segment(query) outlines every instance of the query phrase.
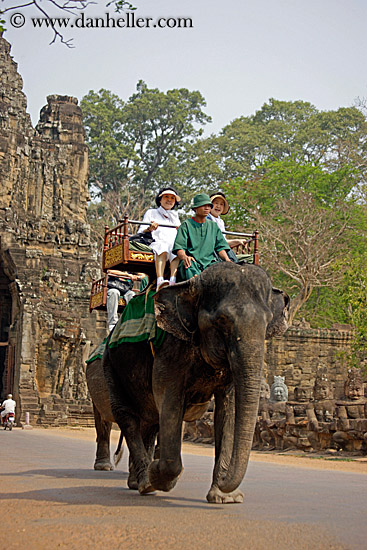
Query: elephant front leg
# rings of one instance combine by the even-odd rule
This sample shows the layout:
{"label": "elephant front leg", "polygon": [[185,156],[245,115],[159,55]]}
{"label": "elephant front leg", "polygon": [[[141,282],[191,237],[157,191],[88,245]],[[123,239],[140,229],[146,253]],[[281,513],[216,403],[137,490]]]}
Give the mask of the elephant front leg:
{"label": "elephant front leg", "polygon": [[159,429],[159,459],[153,461],[150,465],[148,470],[150,483],[155,489],[167,492],[171,490],[176,484],[183,470],[181,458],[181,449],[184,395],[183,388],[183,382],[179,380],[172,380],[172,383],[167,383],[167,377],[165,380],[165,386],[162,386],[159,379],[155,379],[153,383],[153,388],[159,388],[154,392],[155,400],[158,405],[160,414]]}
{"label": "elephant front leg", "polygon": [[[177,422],[171,421],[169,426],[163,420],[160,425],[160,441],[159,452],[160,458],[153,461],[150,465],[148,471],[150,484],[156,489],[167,492],[174,488],[183,470],[181,458],[181,443],[182,421],[182,416]],[[162,433],[164,430],[164,436]]]}
{"label": "elephant front leg", "polygon": [[218,483],[221,478],[224,478],[227,472],[231,457],[233,445],[234,431],[234,413],[235,409],[234,394],[233,388],[228,395],[225,391],[215,392],[215,417],[214,421],[215,427],[215,464],[213,474],[212,484],[206,497],[208,502],[217,504],[238,503],[242,503],[244,498],[243,492],[238,489],[230,493],[224,493],[218,488]]}

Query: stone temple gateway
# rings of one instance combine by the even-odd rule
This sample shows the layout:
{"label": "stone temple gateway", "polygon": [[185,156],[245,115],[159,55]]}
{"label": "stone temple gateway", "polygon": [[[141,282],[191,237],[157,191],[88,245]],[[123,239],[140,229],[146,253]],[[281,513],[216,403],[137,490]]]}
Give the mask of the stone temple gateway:
{"label": "stone temple gateway", "polygon": [[105,337],[105,320],[103,315],[89,314],[89,294],[92,277],[99,277],[100,263],[97,259],[97,245],[91,241],[86,215],[88,196],[88,151],[84,141],[81,111],[75,98],[64,96],[48,96],[46,105],[41,111],[39,124],[34,129],[26,109],[26,98],[22,90],[22,80],[10,55],[10,44],[0,36],[0,326],[0,397],[11,391],[17,402],[17,421],[23,421],[25,412],[31,412],[31,423],[80,423],[85,418],[91,420],[91,407],[87,395],[84,360],[88,355],[91,342],[95,344]]}

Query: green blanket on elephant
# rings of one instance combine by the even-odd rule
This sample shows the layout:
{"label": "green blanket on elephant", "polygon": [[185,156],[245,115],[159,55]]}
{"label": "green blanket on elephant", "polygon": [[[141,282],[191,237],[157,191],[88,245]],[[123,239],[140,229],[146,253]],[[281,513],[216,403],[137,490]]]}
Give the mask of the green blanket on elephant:
{"label": "green blanket on elephant", "polygon": [[[148,293],[139,295],[133,298],[124,309],[116,325],[109,342],[109,347],[113,348],[124,342],[140,342],[145,340],[151,342],[156,350],[162,345],[165,335],[165,331],[157,327],[154,312],[154,302],[153,298],[155,291],[149,291]],[[98,359],[102,359],[106,347],[107,337],[95,348],[94,348],[86,362],[88,364]]]}
{"label": "green blanket on elephant", "polygon": [[147,293],[135,296],[127,305],[121,315],[114,329],[108,345],[111,348],[115,347],[124,342],[138,342],[147,341],[151,342],[155,348],[159,348],[162,344],[165,336],[165,332],[157,327],[154,311],[154,298],[155,291],[149,290]]}
{"label": "green blanket on elephant", "polygon": [[102,359],[103,354],[105,350],[107,338],[105,338],[102,343],[101,343],[95,348],[93,350],[90,354],[89,357],[86,362],[87,364],[91,363],[97,359]]}

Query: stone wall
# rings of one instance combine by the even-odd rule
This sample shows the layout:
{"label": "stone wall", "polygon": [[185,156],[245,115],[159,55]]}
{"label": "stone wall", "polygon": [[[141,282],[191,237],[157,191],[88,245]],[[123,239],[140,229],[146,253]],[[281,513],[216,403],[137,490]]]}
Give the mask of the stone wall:
{"label": "stone wall", "polygon": [[289,397],[293,399],[293,392],[295,387],[300,385],[313,387],[317,368],[320,364],[328,367],[331,381],[334,385],[336,398],[343,398],[343,388],[344,382],[347,377],[347,368],[346,356],[350,348],[351,340],[351,330],[347,327],[340,327],[332,329],[312,329],[308,327],[293,326],[281,337],[275,337],[267,343],[264,374],[270,386],[273,382],[275,375],[284,376],[289,390]]}
{"label": "stone wall", "polygon": [[48,96],[46,105],[41,111],[39,124],[34,129],[26,110],[27,104],[17,66],[10,55],[10,45],[0,36],[0,239],[0,350],[0,391],[2,395],[11,390],[17,402],[17,420],[23,419],[26,411],[31,412],[31,421],[41,423],[72,423],[86,418],[85,422],[90,423],[91,408],[87,393],[84,360],[88,355],[90,347],[97,344],[106,336],[105,314],[89,314],[89,296],[91,280],[100,275],[100,262],[96,244],[90,240],[90,230],[86,216],[88,196],[88,150],[85,144],[81,110],[76,99],[68,96]]}

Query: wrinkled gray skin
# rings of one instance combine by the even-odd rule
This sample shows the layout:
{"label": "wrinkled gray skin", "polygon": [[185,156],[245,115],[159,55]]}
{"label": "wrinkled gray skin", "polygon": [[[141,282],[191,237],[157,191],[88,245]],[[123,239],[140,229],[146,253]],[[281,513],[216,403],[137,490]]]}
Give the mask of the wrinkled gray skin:
{"label": "wrinkled gray skin", "polygon": [[[215,396],[215,463],[212,482],[207,498],[208,502],[219,503],[243,502],[243,494],[238,488],[246,472],[256,420],[259,397],[265,338],[286,331],[290,298],[281,291],[274,289],[265,271],[258,266],[233,264],[223,262],[211,266],[198,276],[188,281],[163,289],[155,295],[157,324],[167,332],[163,345],[153,356],[147,343],[132,344],[125,343],[116,348],[107,348],[102,362],[109,390],[112,412],[124,435],[130,451],[130,471],[128,486],[144,494],[157,490],[168,491],[174,487],[182,471],[181,452],[181,436],[182,422],[197,419],[203,414],[211,397]],[[160,459],[153,460],[154,440],[159,427],[160,435]]]}
{"label": "wrinkled gray skin", "polygon": [[97,448],[94,469],[99,470],[113,470],[113,465],[110,459],[110,435],[112,424],[115,421],[112,413],[107,385],[104,376],[102,365],[102,360],[98,359],[87,365],[86,374],[88,388],[92,399],[96,431],[97,433]]}

